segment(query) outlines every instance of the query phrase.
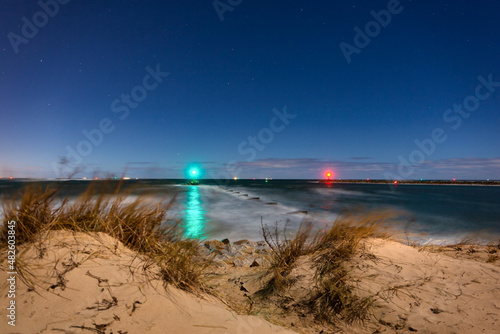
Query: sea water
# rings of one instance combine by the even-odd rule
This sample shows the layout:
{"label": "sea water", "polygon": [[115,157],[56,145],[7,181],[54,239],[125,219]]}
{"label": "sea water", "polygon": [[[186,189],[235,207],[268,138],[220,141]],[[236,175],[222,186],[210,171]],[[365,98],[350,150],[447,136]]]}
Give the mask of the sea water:
{"label": "sea water", "polygon": [[[466,237],[474,237],[479,241],[486,241],[500,238],[500,186],[444,185],[400,185],[352,183],[322,183],[312,180],[234,180],[217,182],[211,180],[203,181],[197,186],[183,185],[181,180],[133,180],[124,182],[140,190],[147,190],[155,196],[150,196],[151,200],[158,200],[175,195],[175,204],[169,212],[171,218],[180,220],[185,236],[191,238],[208,239],[217,239],[228,238],[233,241],[240,239],[262,240],[261,226],[273,226],[277,222],[281,230],[285,227],[292,233],[297,230],[303,220],[312,221],[316,227],[323,229],[331,225],[339,214],[351,211],[390,210],[399,218],[396,228],[401,232],[414,236],[419,242],[436,244],[457,242]],[[64,192],[70,196],[76,196],[84,190],[88,182],[71,181],[64,184]],[[23,183],[3,181],[0,185],[0,194],[9,195]]]}

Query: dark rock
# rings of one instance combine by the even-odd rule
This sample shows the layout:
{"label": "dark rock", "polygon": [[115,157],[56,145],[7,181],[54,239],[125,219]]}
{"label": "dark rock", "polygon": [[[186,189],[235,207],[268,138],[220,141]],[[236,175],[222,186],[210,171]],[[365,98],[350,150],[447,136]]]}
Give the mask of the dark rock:
{"label": "dark rock", "polygon": [[260,266],[260,265],[255,259],[250,266],[251,267],[256,267]]}
{"label": "dark rock", "polygon": [[438,314],[444,312],[444,311],[438,308],[432,308],[430,309],[434,314]]}
{"label": "dark rock", "polygon": [[226,245],[229,245],[230,243],[229,239],[225,238],[226,239],[221,240],[222,243]]}

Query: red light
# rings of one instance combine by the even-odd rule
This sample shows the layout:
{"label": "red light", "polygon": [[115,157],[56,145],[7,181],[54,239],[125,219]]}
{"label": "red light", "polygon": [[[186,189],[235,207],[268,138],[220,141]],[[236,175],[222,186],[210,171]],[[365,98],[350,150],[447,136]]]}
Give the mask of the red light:
{"label": "red light", "polygon": [[399,181],[394,181],[394,184],[397,184],[398,182]]}
{"label": "red light", "polygon": [[368,181],[371,179],[367,178],[367,182]]}
{"label": "red light", "polygon": [[13,177],[10,177],[10,179],[13,179]]}
{"label": "red light", "polygon": [[331,173],[329,171],[326,175],[328,176],[326,177],[330,177],[331,175]]}
{"label": "red light", "polygon": [[455,177],[453,180],[454,181],[456,181]]}

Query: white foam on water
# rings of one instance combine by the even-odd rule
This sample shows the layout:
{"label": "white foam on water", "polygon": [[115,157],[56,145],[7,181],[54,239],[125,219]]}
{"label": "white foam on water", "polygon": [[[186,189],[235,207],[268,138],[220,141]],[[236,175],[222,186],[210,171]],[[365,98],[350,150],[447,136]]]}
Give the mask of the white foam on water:
{"label": "white foam on water", "polygon": [[[262,240],[261,230],[263,225],[272,226],[277,222],[280,226],[281,231],[286,225],[288,231],[292,233],[297,231],[302,221],[307,220],[312,222],[320,228],[327,226],[333,222],[338,215],[333,213],[318,211],[311,212],[307,207],[300,207],[281,203],[280,198],[274,194],[259,193],[254,190],[243,188],[233,187],[231,192],[221,188],[208,186],[200,188],[203,205],[206,209],[207,226],[206,230],[208,238],[222,239],[221,238],[239,239]],[[250,199],[253,197],[259,197],[259,199]],[[239,196],[243,194],[248,194],[248,196]],[[266,204],[271,202],[276,204]]]}

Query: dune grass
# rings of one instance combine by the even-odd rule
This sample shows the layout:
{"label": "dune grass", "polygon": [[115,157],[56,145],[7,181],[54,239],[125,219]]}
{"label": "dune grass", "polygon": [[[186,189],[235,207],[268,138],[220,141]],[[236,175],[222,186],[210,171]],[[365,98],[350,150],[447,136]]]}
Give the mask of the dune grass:
{"label": "dune grass", "polygon": [[272,227],[264,226],[261,221],[263,239],[272,250],[271,257],[271,264],[264,273],[264,276],[271,276],[266,285],[258,292],[259,296],[264,297],[282,291],[295,283],[295,279],[289,275],[295,267],[297,259],[301,256],[310,253],[310,246],[307,242],[311,233],[312,225],[307,222],[302,223],[298,231],[293,239],[286,238],[286,225],[282,237],[277,223]]}
{"label": "dune grass", "polygon": [[360,297],[354,293],[354,288],[349,281],[349,274],[344,265],[350,261],[363,245],[362,241],[368,238],[387,238],[395,233],[388,231],[388,226],[394,223],[394,214],[389,211],[374,211],[366,213],[354,212],[346,213],[337,217],[331,228],[318,238],[312,250],[313,265],[316,270],[315,277],[317,284],[317,288],[311,299],[310,303],[317,318],[324,321],[331,321],[334,315],[338,314],[348,323],[365,319],[374,301],[374,296]]}
{"label": "dune grass", "polygon": [[312,223],[304,221],[293,239],[287,239],[286,230],[281,234],[276,224],[273,230],[263,225],[262,233],[265,240],[272,250],[271,264],[265,274],[266,280],[263,287],[257,294],[261,296],[267,296],[283,292],[295,283],[296,278],[289,276],[300,257],[308,255],[311,259],[314,272],[314,285],[311,290],[311,295],[304,303],[319,321],[333,322],[338,316],[348,323],[365,320],[374,301],[374,296],[360,297],[355,294],[346,265],[363,246],[363,240],[374,237],[388,238],[395,234],[387,228],[395,221],[394,213],[387,211],[373,211],[371,212],[352,212],[339,215],[330,227],[325,231],[312,234]]}
{"label": "dune grass", "polygon": [[[201,291],[207,289],[204,280],[204,272],[209,262],[200,258],[198,251],[199,241],[182,238],[178,220],[169,219],[167,215],[173,204],[173,200],[151,202],[142,194],[132,196],[132,189],[125,191],[121,189],[121,183],[99,181],[91,183],[84,193],[73,200],[61,195],[61,188],[54,188],[38,186],[28,186],[17,195],[10,199],[4,199],[4,221],[16,220],[16,241],[18,247],[24,244],[42,244],[50,231],[65,230],[87,233],[101,232],[106,233],[123,243],[127,247],[145,256],[159,267],[159,271],[164,282],[188,291]],[[1,231],[0,246],[6,247],[7,224],[4,224]]]}
{"label": "dune grass", "polygon": [[360,297],[355,294],[352,286],[349,281],[350,280],[348,272],[343,268],[339,267],[327,276],[322,279],[317,281],[317,286],[313,294],[308,303],[316,318],[321,321],[328,322],[334,322],[338,316],[348,323],[365,320],[371,307],[372,307],[375,300],[373,296],[365,297]]}

